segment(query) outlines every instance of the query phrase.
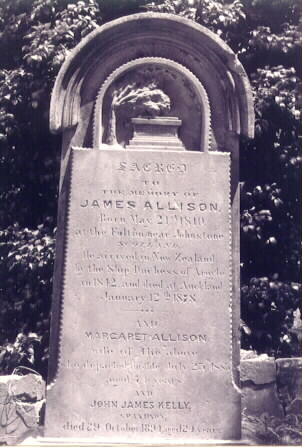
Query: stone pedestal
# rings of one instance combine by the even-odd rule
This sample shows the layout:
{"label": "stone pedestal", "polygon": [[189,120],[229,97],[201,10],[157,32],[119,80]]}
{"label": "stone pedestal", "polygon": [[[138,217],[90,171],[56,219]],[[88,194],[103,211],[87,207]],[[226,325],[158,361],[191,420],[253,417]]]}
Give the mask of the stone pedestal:
{"label": "stone pedestal", "polygon": [[185,150],[184,145],[178,137],[178,129],[181,125],[182,121],[173,117],[158,117],[154,118],[132,118],[131,122],[132,122],[134,130],[133,137],[130,141],[127,148],[135,150]]}

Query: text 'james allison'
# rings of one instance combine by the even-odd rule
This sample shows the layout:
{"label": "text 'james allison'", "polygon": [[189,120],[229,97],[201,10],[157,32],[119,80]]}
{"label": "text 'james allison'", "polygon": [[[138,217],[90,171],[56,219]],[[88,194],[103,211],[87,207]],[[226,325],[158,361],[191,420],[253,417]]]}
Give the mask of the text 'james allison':
{"label": "text 'james allison'", "polygon": [[151,210],[162,211],[188,211],[211,212],[219,212],[220,208],[217,202],[181,202],[173,201],[164,202],[155,201],[157,202],[150,201],[146,201],[139,203],[133,200],[114,200],[106,199],[102,200],[96,199],[90,200],[85,198],[80,204],[81,209],[82,208],[109,209],[139,209],[153,211]]}

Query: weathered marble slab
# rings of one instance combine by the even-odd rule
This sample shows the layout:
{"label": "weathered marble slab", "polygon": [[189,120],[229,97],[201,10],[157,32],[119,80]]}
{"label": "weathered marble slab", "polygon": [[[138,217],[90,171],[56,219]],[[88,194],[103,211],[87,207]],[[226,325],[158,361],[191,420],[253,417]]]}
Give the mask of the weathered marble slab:
{"label": "weathered marble slab", "polygon": [[59,363],[57,377],[47,396],[46,437],[95,438],[105,442],[162,442],[166,441],[189,442],[208,439],[237,439],[240,435],[240,407],[238,394],[232,380],[231,303],[232,270],[231,266],[230,153],[173,152],[73,149],[70,198],[65,257],[65,270]]}

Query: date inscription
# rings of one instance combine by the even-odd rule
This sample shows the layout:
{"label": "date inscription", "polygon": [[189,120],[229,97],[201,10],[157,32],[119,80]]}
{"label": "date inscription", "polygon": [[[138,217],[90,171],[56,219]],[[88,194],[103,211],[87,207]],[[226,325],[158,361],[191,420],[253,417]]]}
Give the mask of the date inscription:
{"label": "date inscription", "polygon": [[140,151],[74,151],[67,243],[64,294],[64,305],[59,378],[64,376],[64,395],[65,415],[59,422],[61,433],[76,437],[90,436],[115,442],[165,440],[192,441],[200,439],[222,439],[227,428],[224,424],[225,410],[221,403],[221,396],[232,402],[232,380],[230,331],[231,267],[230,240],[229,155],[225,154],[181,153],[170,152],[160,154]]}

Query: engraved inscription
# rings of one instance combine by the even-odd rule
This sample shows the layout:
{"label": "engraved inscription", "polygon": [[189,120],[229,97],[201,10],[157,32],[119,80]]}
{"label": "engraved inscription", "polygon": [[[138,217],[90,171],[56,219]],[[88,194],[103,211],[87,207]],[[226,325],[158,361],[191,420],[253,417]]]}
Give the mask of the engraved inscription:
{"label": "engraved inscription", "polygon": [[69,341],[61,349],[60,372],[71,385],[75,397],[69,411],[61,420],[61,430],[73,436],[94,436],[100,439],[110,432],[116,442],[123,440],[125,432],[130,439],[148,440],[151,432],[158,440],[171,439],[193,440],[213,438],[220,439],[223,429],[220,417],[206,410],[211,398],[218,404],[227,387],[232,387],[230,340],[230,243],[229,158],[228,154],[176,153],[155,153],[139,151],[74,151],[68,235],[64,304],[71,307],[68,321],[64,321],[61,335]]}

